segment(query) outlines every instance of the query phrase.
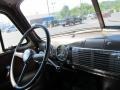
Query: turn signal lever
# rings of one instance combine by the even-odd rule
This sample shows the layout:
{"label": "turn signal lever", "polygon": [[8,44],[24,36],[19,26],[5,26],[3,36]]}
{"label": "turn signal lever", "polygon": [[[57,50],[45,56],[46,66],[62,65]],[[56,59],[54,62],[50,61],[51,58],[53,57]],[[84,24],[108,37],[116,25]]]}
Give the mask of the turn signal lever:
{"label": "turn signal lever", "polygon": [[[45,55],[44,52],[40,52],[39,54],[33,54],[33,59],[37,62],[41,62],[43,59]],[[53,67],[54,65],[55,69],[59,71],[60,70],[60,66],[59,66],[52,61],[52,60],[48,58],[48,63],[50,63]]]}
{"label": "turn signal lever", "polygon": [[56,70],[60,70],[61,69],[60,66],[59,66],[52,61],[53,60],[48,59],[48,62],[56,68]]}

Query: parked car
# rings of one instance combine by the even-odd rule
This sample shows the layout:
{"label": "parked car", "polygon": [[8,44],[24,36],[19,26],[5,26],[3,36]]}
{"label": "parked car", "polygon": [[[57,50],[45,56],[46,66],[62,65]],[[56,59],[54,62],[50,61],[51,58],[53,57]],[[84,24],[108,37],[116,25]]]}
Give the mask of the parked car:
{"label": "parked car", "polygon": [[13,25],[9,27],[7,27],[3,30],[8,33],[10,32],[14,32],[17,31],[17,28]]}
{"label": "parked car", "polygon": [[50,27],[54,27],[59,26],[59,20],[54,20],[50,21]]}
{"label": "parked car", "polygon": [[77,17],[73,17],[73,21],[74,19],[75,24],[79,24],[77,23],[82,24],[82,20],[85,18],[79,16]]}
{"label": "parked car", "polygon": [[48,27],[49,27],[50,22],[48,21],[43,21],[42,24],[43,26]]}
{"label": "parked car", "polygon": [[72,18],[65,18],[67,19],[63,20],[62,25],[63,26],[65,27],[66,25],[70,26],[75,24]]}
{"label": "parked car", "polygon": [[62,23],[62,26],[68,26],[75,25],[79,23],[80,25],[82,22],[82,18],[80,17],[70,17],[65,19],[64,19]]}
{"label": "parked car", "polygon": [[97,18],[96,13],[91,13],[93,14],[88,14],[87,17],[89,19],[96,19]]}
{"label": "parked car", "polygon": [[49,21],[43,21],[42,25],[46,27],[55,27],[59,25],[59,21],[57,20],[53,20]]}

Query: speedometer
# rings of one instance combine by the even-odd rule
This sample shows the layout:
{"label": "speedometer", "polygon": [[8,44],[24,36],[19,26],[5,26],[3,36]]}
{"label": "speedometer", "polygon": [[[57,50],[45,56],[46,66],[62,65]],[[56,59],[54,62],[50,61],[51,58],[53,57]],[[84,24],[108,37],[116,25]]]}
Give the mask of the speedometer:
{"label": "speedometer", "polygon": [[63,61],[65,61],[67,59],[68,55],[68,47],[65,45],[61,45],[57,47],[56,55],[58,59],[58,60]]}

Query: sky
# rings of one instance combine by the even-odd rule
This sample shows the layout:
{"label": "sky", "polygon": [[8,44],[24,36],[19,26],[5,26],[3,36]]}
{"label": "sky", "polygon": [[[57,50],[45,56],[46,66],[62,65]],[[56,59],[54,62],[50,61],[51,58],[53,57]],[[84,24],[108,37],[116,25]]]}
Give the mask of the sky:
{"label": "sky", "polygon": [[[49,6],[49,11],[50,13],[58,11],[60,11],[64,5],[70,6],[69,7],[70,9],[76,6],[80,6],[80,3],[87,3],[92,4],[91,1],[92,0],[48,0],[48,6],[47,4],[47,0],[24,0],[22,4],[21,3],[21,8],[22,12],[26,15],[24,16],[29,16],[37,14],[47,14],[48,12],[48,8]],[[99,0],[99,2],[106,1],[108,0]],[[114,0],[110,0],[108,1],[112,1]]]}
{"label": "sky", "polygon": [[[49,6],[49,9],[50,13],[58,11],[60,11],[64,5],[70,6],[69,7],[70,9],[76,6],[79,6],[81,2],[82,3],[87,3],[92,4],[91,1],[92,0],[48,0],[48,5],[47,4],[47,0],[24,0],[22,4],[21,5],[21,9],[23,13],[27,16],[38,14],[47,14],[48,12],[48,8]],[[99,0],[99,2],[105,1],[107,0]],[[114,0],[110,0],[112,1]]]}

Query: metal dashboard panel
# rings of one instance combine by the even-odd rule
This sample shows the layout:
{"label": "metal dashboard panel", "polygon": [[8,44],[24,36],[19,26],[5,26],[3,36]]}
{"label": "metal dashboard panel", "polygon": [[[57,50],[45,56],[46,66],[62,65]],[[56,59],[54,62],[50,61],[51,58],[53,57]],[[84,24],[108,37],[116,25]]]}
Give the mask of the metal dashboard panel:
{"label": "metal dashboard panel", "polygon": [[106,37],[106,42],[105,49],[112,50],[120,50],[120,35],[111,35]]}
{"label": "metal dashboard panel", "polygon": [[[82,51],[86,54],[81,53],[82,54],[77,57],[77,54],[75,54],[75,57],[73,57],[75,61],[73,61],[73,66],[74,64],[76,68],[85,70],[85,71],[96,74],[107,77],[117,78],[117,79],[119,78],[120,80],[120,60],[114,59],[109,56],[110,55],[105,55],[101,53],[102,54],[96,53],[94,55],[94,59],[89,58],[91,55],[92,54],[86,51]],[[110,36],[96,38],[86,39],[83,46],[85,48],[99,49],[108,50],[113,50],[120,51],[120,35],[108,35]],[[99,57],[99,58],[96,57],[100,56]],[[79,53],[80,55],[80,52],[78,52]],[[78,59],[80,60],[77,60]]]}
{"label": "metal dashboard panel", "polygon": [[96,38],[86,39],[85,42],[84,47],[87,48],[91,48],[102,49],[115,50],[120,50],[120,35],[108,35],[108,36]]}
{"label": "metal dashboard panel", "polygon": [[102,49],[105,47],[105,40],[103,39],[89,39],[85,40],[85,42],[84,47],[87,48],[85,47],[89,48],[93,48]]}

